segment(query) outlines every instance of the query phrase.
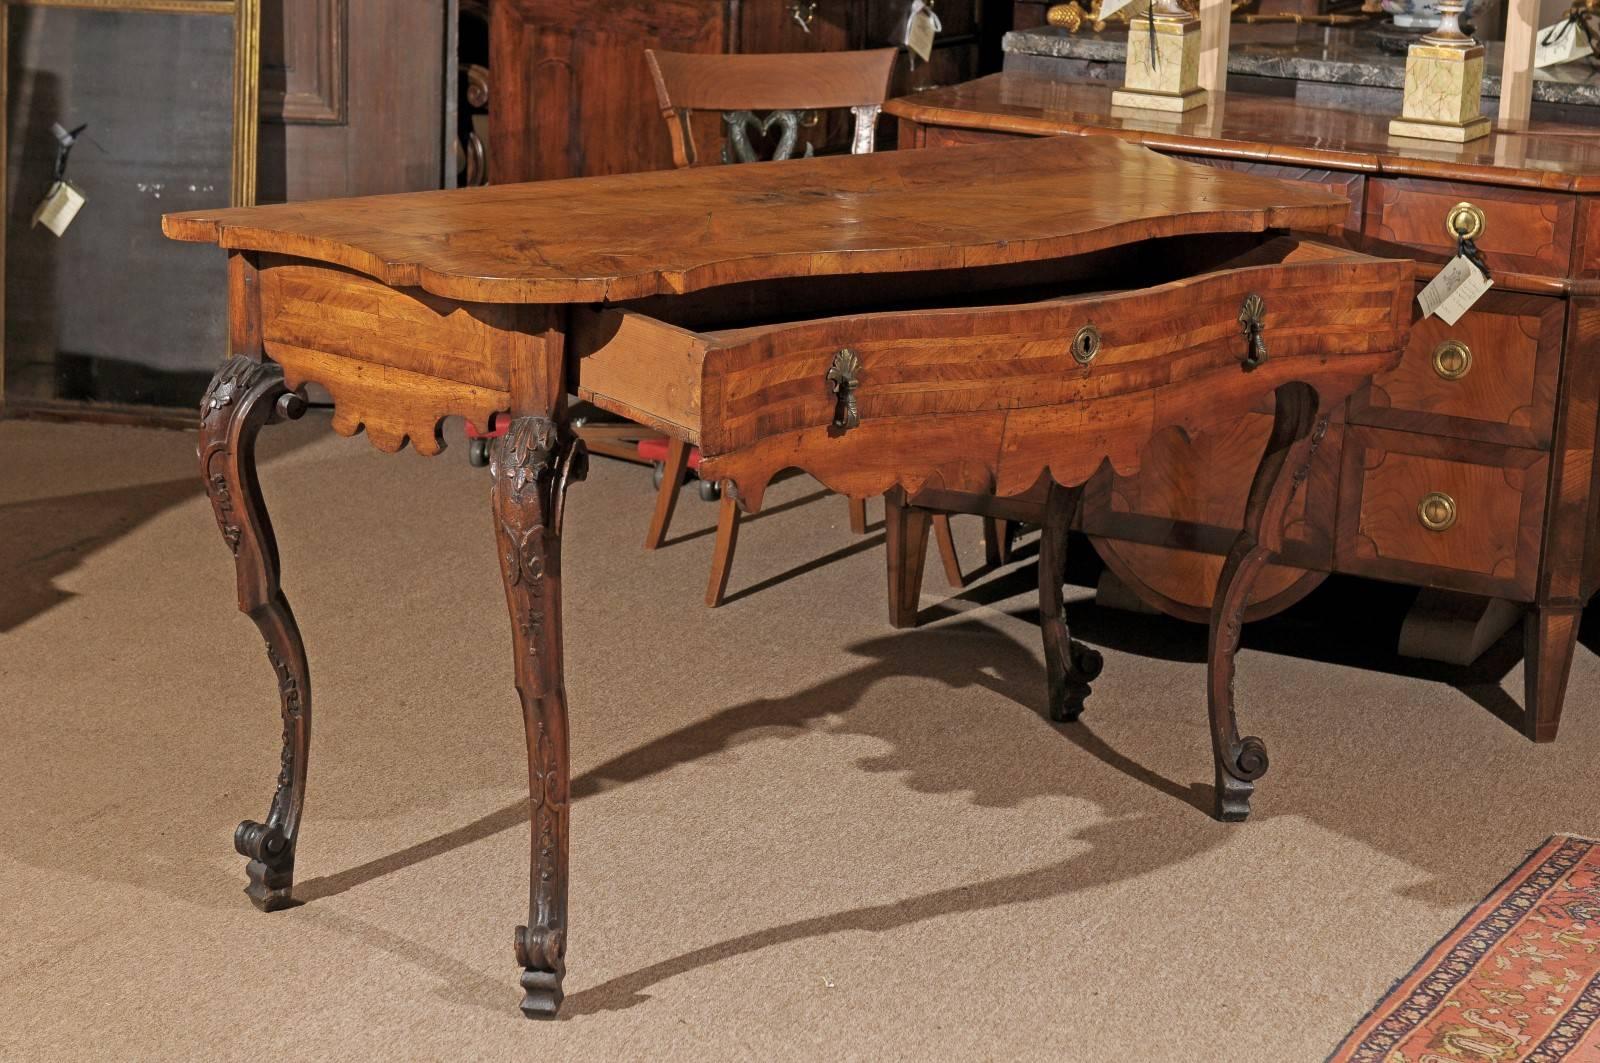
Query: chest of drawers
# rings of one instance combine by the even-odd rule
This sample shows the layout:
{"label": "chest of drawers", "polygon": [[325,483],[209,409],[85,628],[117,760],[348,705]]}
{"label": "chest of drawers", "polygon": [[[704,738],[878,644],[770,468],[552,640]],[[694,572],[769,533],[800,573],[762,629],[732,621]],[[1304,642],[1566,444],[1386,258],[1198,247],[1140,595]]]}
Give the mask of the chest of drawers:
{"label": "chest of drawers", "polygon": [[[1056,81],[1008,73],[891,102],[887,111],[901,120],[901,147],[935,147],[1017,136],[1111,134],[1199,163],[1322,185],[1351,200],[1339,239],[1370,252],[1415,258],[1422,285],[1457,249],[1453,230],[1474,230],[1496,286],[1454,325],[1417,317],[1402,362],[1350,400],[1321,450],[1303,503],[1312,517],[1290,527],[1283,567],[1264,575],[1248,616],[1266,616],[1302,598],[1332,571],[1424,587],[1404,638],[1455,654],[1484,628],[1471,622],[1512,603],[1524,614],[1526,657],[1522,730],[1537,741],[1557,734],[1582,608],[1600,583],[1600,471],[1594,461],[1600,393],[1600,142],[1537,126],[1459,147],[1389,139],[1385,115],[1315,108],[1288,99],[1231,92],[1206,109],[1182,117],[1113,109],[1105,83]],[[1241,447],[1259,446],[1270,420],[1264,410],[1224,431],[1154,442],[1138,476],[1108,478],[1087,494],[1083,524],[1112,571],[1147,602],[1175,615],[1199,620],[1221,568],[1219,530],[1236,524],[1249,486],[1247,472],[1225,459]],[[1455,618],[1458,646],[1427,628],[1440,613]]]}

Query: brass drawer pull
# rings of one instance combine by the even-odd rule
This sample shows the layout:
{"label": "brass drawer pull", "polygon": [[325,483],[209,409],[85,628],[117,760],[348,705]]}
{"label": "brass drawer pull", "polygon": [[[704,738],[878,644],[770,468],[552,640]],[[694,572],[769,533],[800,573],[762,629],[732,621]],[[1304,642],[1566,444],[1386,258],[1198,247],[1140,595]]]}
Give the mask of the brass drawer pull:
{"label": "brass drawer pull", "polygon": [[1472,352],[1466,343],[1454,339],[1447,339],[1436,346],[1432,355],[1432,363],[1434,370],[1439,377],[1448,381],[1460,380],[1468,374],[1472,366]]}
{"label": "brass drawer pull", "polygon": [[1071,351],[1073,359],[1081,366],[1087,366],[1095,360],[1102,347],[1102,338],[1098,329],[1091,324],[1080,327],[1073,340]]}
{"label": "brass drawer pull", "polygon": [[860,357],[851,348],[842,348],[837,352],[825,377],[825,381],[836,398],[836,407],[832,425],[842,431],[858,427],[860,423],[856,392],[859,386]]}
{"label": "brass drawer pull", "polygon": [[1446,227],[1452,242],[1458,239],[1475,240],[1482,235],[1486,227],[1486,219],[1484,211],[1472,203],[1463,201],[1457,204],[1448,211],[1446,219]]}
{"label": "brass drawer pull", "polygon": [[1423,526],[1432,532],[1444,532],[1453,526],[1457,519],[1457,505],[1452,497],[1442,492],[1431,492],[1418,503],[1418,515]]}

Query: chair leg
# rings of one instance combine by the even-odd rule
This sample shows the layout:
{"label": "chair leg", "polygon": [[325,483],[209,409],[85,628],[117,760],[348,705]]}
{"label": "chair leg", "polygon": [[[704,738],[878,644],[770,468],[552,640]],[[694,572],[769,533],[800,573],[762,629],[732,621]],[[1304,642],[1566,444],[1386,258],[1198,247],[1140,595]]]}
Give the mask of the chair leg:
{"label": "chair leg", "polygon": [[848,498],[851,533],[858,535],[865,534],[867,525],[866,501],[862,499]]}
{"label": "chair leg", "polygon": [[953,536],[949,515],[944,513],[934,513],[931,518],[932,528],[942,561],[947,580],[951,588],[959,590],[965,586],[966,580],[961,568],[959,558]]}
{"label": "chair leg", "polygon": [[705,600],[708,607],[716,608],[724,599],[737,540],[740,517],[738,506],[730,491],[725,488],[721,499],[712,566]]}
{"label": "chair leg", "polygon": [[655,508],[644,544],[645,550],[653,550],[659,547],[665,539],[681,488],[690,453],[690,443],[673,437],[669,442],[663,477],[657,496]]}
{"label": "chair leg", "polygon": [[997,568],[1010,562],[1014,529],[1011,522],[999,517],[984,518],[986,560],[988,567]]}
{"label": "chair leg", "polygon": [[930,519],[929,511],[908,506],[903,489],[895,488],[885,496],[886,549],[890,622],[896,628],[915,627],[920,597]]}

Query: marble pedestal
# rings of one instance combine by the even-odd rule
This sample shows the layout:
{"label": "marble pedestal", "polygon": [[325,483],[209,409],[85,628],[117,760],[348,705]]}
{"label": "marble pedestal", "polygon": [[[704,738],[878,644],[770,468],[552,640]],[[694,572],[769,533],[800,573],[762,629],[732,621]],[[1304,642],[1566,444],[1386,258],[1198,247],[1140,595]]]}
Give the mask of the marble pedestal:
{"label": "marble pedestal", "polygon": [[1402,116],[1391,120],[1388,133],[1395,136],[1463,143],[1489,135],[1491,123],[1480,111],[1485,48],[1475,44],[1465,47],[1428,43],[1424,41],[1411,46],[1407,56]]}
{"label": "marble pedestal", "polygon": [[1112,93],[1112,106],[1178,112],[1183,112],[1205,105],[1207,92],[1199,86],[1200,24],[1191,16],[1181,19],[1165,18],[1158,15],[1152,24],[1139,17],[1130,25],[1124,86]]}

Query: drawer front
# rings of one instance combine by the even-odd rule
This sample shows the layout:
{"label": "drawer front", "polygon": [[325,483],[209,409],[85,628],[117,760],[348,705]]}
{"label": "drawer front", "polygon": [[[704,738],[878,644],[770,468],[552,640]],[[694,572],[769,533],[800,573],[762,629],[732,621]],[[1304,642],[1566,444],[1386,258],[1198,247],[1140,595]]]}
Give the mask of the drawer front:
{"label": "drawer front", "polygon": [[[846,347],[857,362],[853,395],[861,422],[898,417],[1023,409],[1148,392],[1152,386],[1224,371],[1238,377],[1247,348],[1239,318],[1249,296],[1262,296],[1269,361],[1257,372],[1271,375],[1335,355],[1386,354],[1399,351],[1406,331],[1393,281],[1410,263],[1344,258],[1235,269],[1141,290],[1057,299],[1027,304],[877,313],[707,334],[702,445],[708,454],[722,453],[776,433],[827,426],[835,419],[837,402],[824,380]],[[1075,348],[1080,339],[1094,347],[1081,357]]]}
{"label": "drawer front", "polygon": [[1547,276],[1569,276],[1577,214],[1577,198],[1561,193],[1523,190],[1421,179],[1375,177],[1367,181],[1365,235],[1444,255],[1454,254],[1456,242],[1449,228],[1450,217],[1460,204],[1468,204],[1467,217],[1481,218],[1482,231],[1475,239],[1490,268]]}
{"label": "drawer front", "polygon": [[1565,301],[1549,297],[1489,292],[1453,326],[1436,317],[1413,319],[1411,338],[1399,367],[1376,378],[1371,388],[1352,399],[1352,422],[1523,447],[1550,447],[1565,313]]}
{"label": "drawer front", "polygon": [[1263,162],[1255,162],[1188,154],[1174,154],[1172,157],[1221,169],[1317,185],[1350,200],[1350,208],[1343,228],[1359,232],[1362,224],[1365,174]]}
{"label": "drawer front", "polygon": [[[779,469],[797,465],[836,490],[874,495],[898,482],[912,492],[924,485],[923,470],[945,488],[1015,495],[1033,488],[1047,469],[1061,483],[1083,483],[1108,459],[1120,475],[1138,471],[1151,436],[1166,426],[1197,433],[1230,424],[1279,384],[1303,379],[1319,389],[1330,406],[1340,404],[1373,373],[1394,365],[1407,336],[1411,262],[1370,259],[1299,243],[1295,250],[1318,258],[1220,271],[1145,289],[1023,304],[865,314],[705,334],[700,443],[710,477],[731,479],[754,506],[767,479]],[[1250,349],[1239,320],[1256,295],[1264,301],[1268,358],[1251,372],[1242,365]],[[833,391],[844,380],[848,403]],[[1258,454],[1234,456],[1253,465]]]}
{"label": "drawer front", "polygon": [[1547,488],[1548,455],[1536,450],[1476,444],[1411,433],[1352,426],[1346,431],[1336,541],[1336,570],[1353,574],[1526,601],[1533,598],[1539,557],[1539,532]]}

